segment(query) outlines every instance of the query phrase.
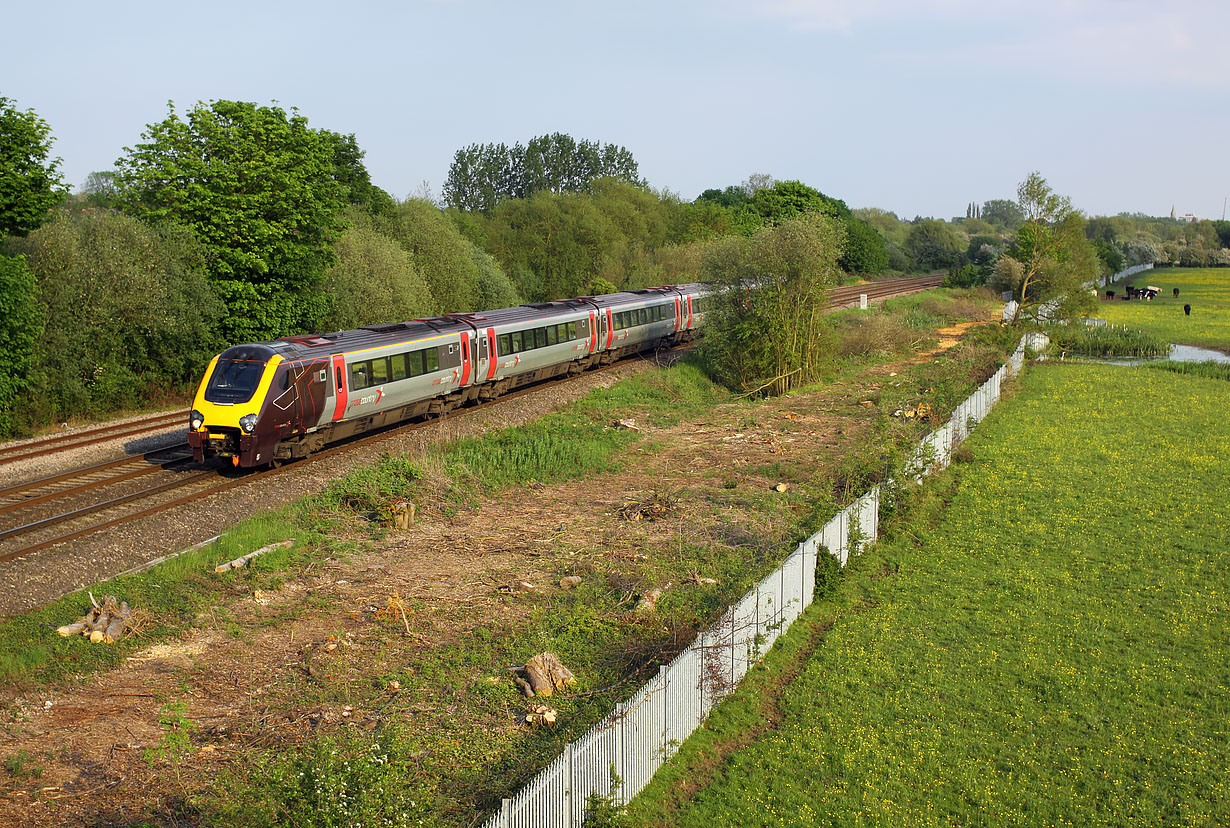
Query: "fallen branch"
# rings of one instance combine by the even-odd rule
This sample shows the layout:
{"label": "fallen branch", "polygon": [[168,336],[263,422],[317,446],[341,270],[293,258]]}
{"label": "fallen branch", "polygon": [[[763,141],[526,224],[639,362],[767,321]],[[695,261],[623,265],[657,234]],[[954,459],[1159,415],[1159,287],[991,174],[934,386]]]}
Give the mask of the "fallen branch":
{"label": "fallen branch", "polygon": [[235,569],[243,568],[254,558],[275,549],[288,547],[294,543],[294,539],[287,540],[265,546],[233,560],[217,565],[214,571],[220,573]]}

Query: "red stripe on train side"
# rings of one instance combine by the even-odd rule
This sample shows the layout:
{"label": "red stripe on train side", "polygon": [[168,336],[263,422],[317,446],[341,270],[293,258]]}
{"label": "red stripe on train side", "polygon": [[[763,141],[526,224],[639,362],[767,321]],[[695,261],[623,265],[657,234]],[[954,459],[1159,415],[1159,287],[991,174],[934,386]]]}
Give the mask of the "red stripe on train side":
{"label": "red stripe on train side", "polygon": [[687,297],[688,311],[688,329],[691,329],[693,325],[693,315],[692,302],[692,298],[690,295]]}
{"label": "red stripe on train side", "polygon": [[487,328],[488,346],[488,355],[489,363],[487,377],[488,380],[493,379],[496,369],[497,358],[496,337],[493,328]]}
{"label": "red stripe on train side", "polygon": [[336,421],[342,418],[345,412],[347,398],[344,355],[334,355],[333,360],[333,369],[336,388],[335,393],[335,410],[332,419]]}
{"label": "red stripe on train side", "polygon": [[676,315],[676,331],[679,331],[683,326],[683,319],[681,307],[681,297],[674,297],[674,307]]}
{"label": "red stripe on train side", "polygon": [[460,387],[464,387],[468,384],[471,370],[470,346],[469,331],[464,331],[461,335],[461,343],[462,373],[460,381]]}
{"label": "red stripe on train side", "polygon": [[598,332],[597,319],[594,311],[589,311],[589,317],[591,325],[591,335],[588,353],[593,353],[596,349],[598,338]]}
{"label": "red stripe on train side", "polygon": [[614,330],[612,312],[610,308],[606,308],[606,313],[608,332],[606,347],[610,348],[612,343]]}

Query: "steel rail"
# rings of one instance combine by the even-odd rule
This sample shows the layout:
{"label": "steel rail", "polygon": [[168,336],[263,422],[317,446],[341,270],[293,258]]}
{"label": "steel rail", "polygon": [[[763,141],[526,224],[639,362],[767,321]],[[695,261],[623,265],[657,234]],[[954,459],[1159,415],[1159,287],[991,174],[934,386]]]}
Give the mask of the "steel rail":
{"label": "steel rail", "polygon": [[[4,514],[24,508],[81,493],[128,480],[168,470],[171,465],[192,459],[190,455],[170,458],[135,469],[131,471],[29,497],[17,500],[0,506],[0,514]],[[104,464],[105,465],[123,465],[143,462],[143,458],[131,458],[126,463]],[[33,485],[26,488],[35,488]]]}
{"label": "steel rail", "polygon": [[[177,413],[173,415],[160,415],[142,420],[93,429],[68,435],[62,435],[31,443],[0,448],[0,465],[41,456],[82,446],[91,443],[158,430],[187,418],[184,414]],[[140,423],[144,425],[134,428],[129,428]]]}

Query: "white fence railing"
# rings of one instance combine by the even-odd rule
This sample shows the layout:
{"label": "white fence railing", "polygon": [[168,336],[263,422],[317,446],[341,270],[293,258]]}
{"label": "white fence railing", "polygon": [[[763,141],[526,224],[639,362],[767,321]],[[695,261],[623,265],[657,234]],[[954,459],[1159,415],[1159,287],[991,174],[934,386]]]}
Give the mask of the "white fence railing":
{"label": "white fence railing", "polygon": [[[578,739],[485,822],[484,828],[581,828],[589,795],[595,794],[624,803],[647,785],[656,770],[669,759],[723,697],[731,692],[752,666],[813,600],[817,556],[827,551],[844,566],[850,555],[877,538],[881,489],[879,485],[840,512],[824,528],[798,545],[782,566],[759,583],[640,690]],[[957,407],[946,425],[924,438],[908,471],[917,478],[947,466],[953,449],[984,418],[1000,397],[1003,382],[1021,371],[1027,347],[1039,351],[1050,341],[1043,333],[1025,335],[1006,364]],[[612,792],[612,768],[622,781],[620,789]]]}
{"label": "white fence railing", "polygon": [[1102,286],[1106,286],[1125,278],[1149,270],[1153,269],[1154,265],[1150,262],[1129,267],[1114,274],[1106,276]]}

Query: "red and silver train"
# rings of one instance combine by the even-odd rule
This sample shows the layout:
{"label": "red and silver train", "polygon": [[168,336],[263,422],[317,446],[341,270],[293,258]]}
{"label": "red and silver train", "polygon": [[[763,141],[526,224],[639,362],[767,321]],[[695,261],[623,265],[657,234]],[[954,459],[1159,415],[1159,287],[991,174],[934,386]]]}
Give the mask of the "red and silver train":
{"label": "red and silver train", "polygon": [[412,418],[438,414],[469,403],[489,399],[530,383],[610,363],[630,353],[690,341],[702,324],[709,291],[706,285],[694,283],[372,326],[330,334],[301,336],[231,347],[212,360],[193,402],[188,437],[197,461],[226,456],[238,467],[264,466],[303,457],[333,441]]}

